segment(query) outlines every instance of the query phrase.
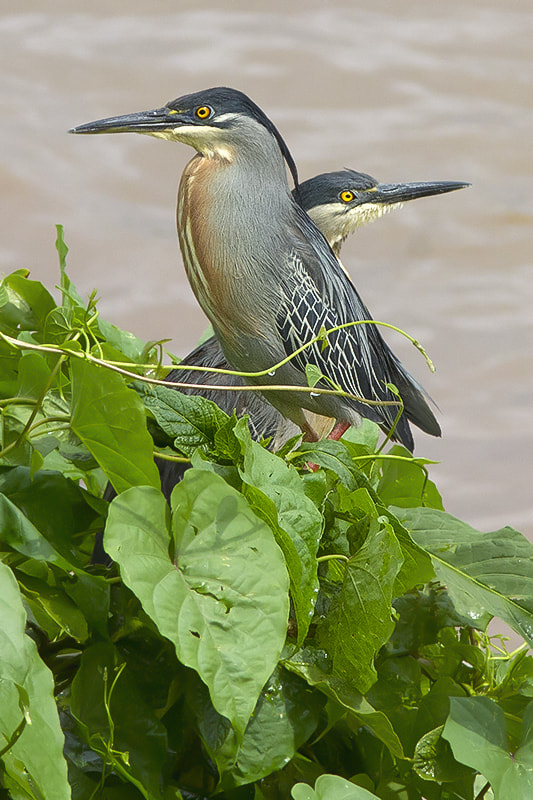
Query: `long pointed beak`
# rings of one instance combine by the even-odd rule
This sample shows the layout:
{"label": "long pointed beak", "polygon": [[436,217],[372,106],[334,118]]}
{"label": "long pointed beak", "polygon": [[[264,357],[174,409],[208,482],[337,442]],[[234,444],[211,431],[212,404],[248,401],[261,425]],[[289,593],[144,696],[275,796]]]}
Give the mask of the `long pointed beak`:
{"label": "long pointed beak", "polygon": [[404,203],[413,199],[446,193],[464,188],[470,186],[470,183],[447,181],[442,181],[438,182],[418,182],[398,184],[379,184],[373,189],[368,192],[368,202],[372,204],[385,205]]}
{"label": "long pointed beak", "polygon": [[167,130],[180,125],[180,118],[177,113],[173,113],[167,108],[163,107],[158,109],[107,118],[83,124],[71,129],[68,133],[81,134],[116,133],[123,132],[150,133]]}

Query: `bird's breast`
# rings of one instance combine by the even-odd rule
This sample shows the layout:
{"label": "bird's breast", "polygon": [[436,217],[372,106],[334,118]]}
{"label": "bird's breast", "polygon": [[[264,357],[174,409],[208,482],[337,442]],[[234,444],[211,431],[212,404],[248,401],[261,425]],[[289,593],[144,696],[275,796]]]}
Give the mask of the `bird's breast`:
{"label": "bird's breast", "polygon": [[194,293],[209,319],[224,306],[223,277],[217,256],[217,245],[213,240],[212,221],[212,194],[209,188],[210,182],[211,160],[196,155],[191,161],[183,173],[178,194],[177,217],[178,235],[186,273]]}
{"label": "bird's breast", "polygon": [[[187,166],[182,176],[178,195],[177,224],[181,251],[187,276],[197,300],[217,331],[227,338],[234,339],[240,333],[263,336],[264,321],[260,320],[261,308],[254,299],[263,260],[260,254],[255,252],[257,237],[250,229],[250,219],[254,218],[249,205],[235,189],[238,181],[231,173],[235,166],[219,158],[208,158],[198,155]],[[257,209],[255,219],[261,219],[261,210]]]}

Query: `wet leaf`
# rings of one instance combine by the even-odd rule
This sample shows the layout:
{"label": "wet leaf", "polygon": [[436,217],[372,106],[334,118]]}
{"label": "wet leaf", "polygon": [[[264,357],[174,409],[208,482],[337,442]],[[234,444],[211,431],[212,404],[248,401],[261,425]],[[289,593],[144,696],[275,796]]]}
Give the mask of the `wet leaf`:
{"label": "wet leaf", "polygon": [[240,744],[226,719],[217,714],[201,690],[192,692],[195,711],[201,736],[221,775],[221,786],[227,789],[256,781],[284,767],[294,755],[296,751],[315,731],[325,699],[321,693],[314,691],[298,677],[278,667],[270,677],[262,691]]}
{"label": "wet leaf", "polygon": [[402,745],[399,739],[386,715],[377,710],[349,683],[337,677],[332,674],[331,662],[326,652],[309,646],[299,651],[289,659],[283,662],[286,667],[302,677],[312,686],[316,687],[328,697],[333,700],[349,713],[357,727],[364,726],[371,730],[376,739],[384,743],[393,755],[399,758],[404,756]]}

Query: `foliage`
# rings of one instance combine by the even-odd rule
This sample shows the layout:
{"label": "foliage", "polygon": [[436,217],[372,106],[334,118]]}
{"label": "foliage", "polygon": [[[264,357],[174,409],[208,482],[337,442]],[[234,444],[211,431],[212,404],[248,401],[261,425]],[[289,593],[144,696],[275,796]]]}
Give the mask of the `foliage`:
{"label": "foliage", "polygon": [[[533,797],[533,656],[533,546],[516,530],[482,533],[446,514],[425,462],[396,445],[385,452],[378,447],[378,428],[367,422],[337,442],[299,443],[274,454],[250,437],[246,421],[228,417],[212,403],[146,381],[162,378],[161,343],[145,343],[99,319],[94,295],[84,305],[65,272],[66,249],[60,235],[61,303],[22,270],[5,277],[0,287],[0,406],[2,411],[0,489],[0,797],[23,799],[119,800],[221,797],[261,800],[339,800],[423,800],[522,799]],[[160,491],[158,464],[191,460],[192,465],[167,502]],[[485,631],[493,616],[505,621],[526,643],[511,653]],[[95,538],[104,527],[111,568],[90,563]],[[110,503],[102,496],[109,480],[117,495]]]}

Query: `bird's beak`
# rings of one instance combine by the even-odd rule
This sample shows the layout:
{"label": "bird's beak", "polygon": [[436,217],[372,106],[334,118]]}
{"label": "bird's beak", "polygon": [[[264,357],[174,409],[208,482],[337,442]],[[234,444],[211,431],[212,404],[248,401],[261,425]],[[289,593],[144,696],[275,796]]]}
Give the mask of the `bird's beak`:
{"label": "bird's beak", "polygon": [[388,205],[404,203],[417,198],[446,193],[470,186],[470,183],[447,181],[441,181],[439,182],[418,182],[398,184],[377,184],[377,186],[368,192],[368,203],[379,205]]}
{"label": "bird's beak", "polygon": [[180,116],[169,108],[164,107],[158,109],[107,118],[83,124],[71,129],[68,133],[81,134],[89,134],[127,132],[154,134],[173,128],[180,127]]}

